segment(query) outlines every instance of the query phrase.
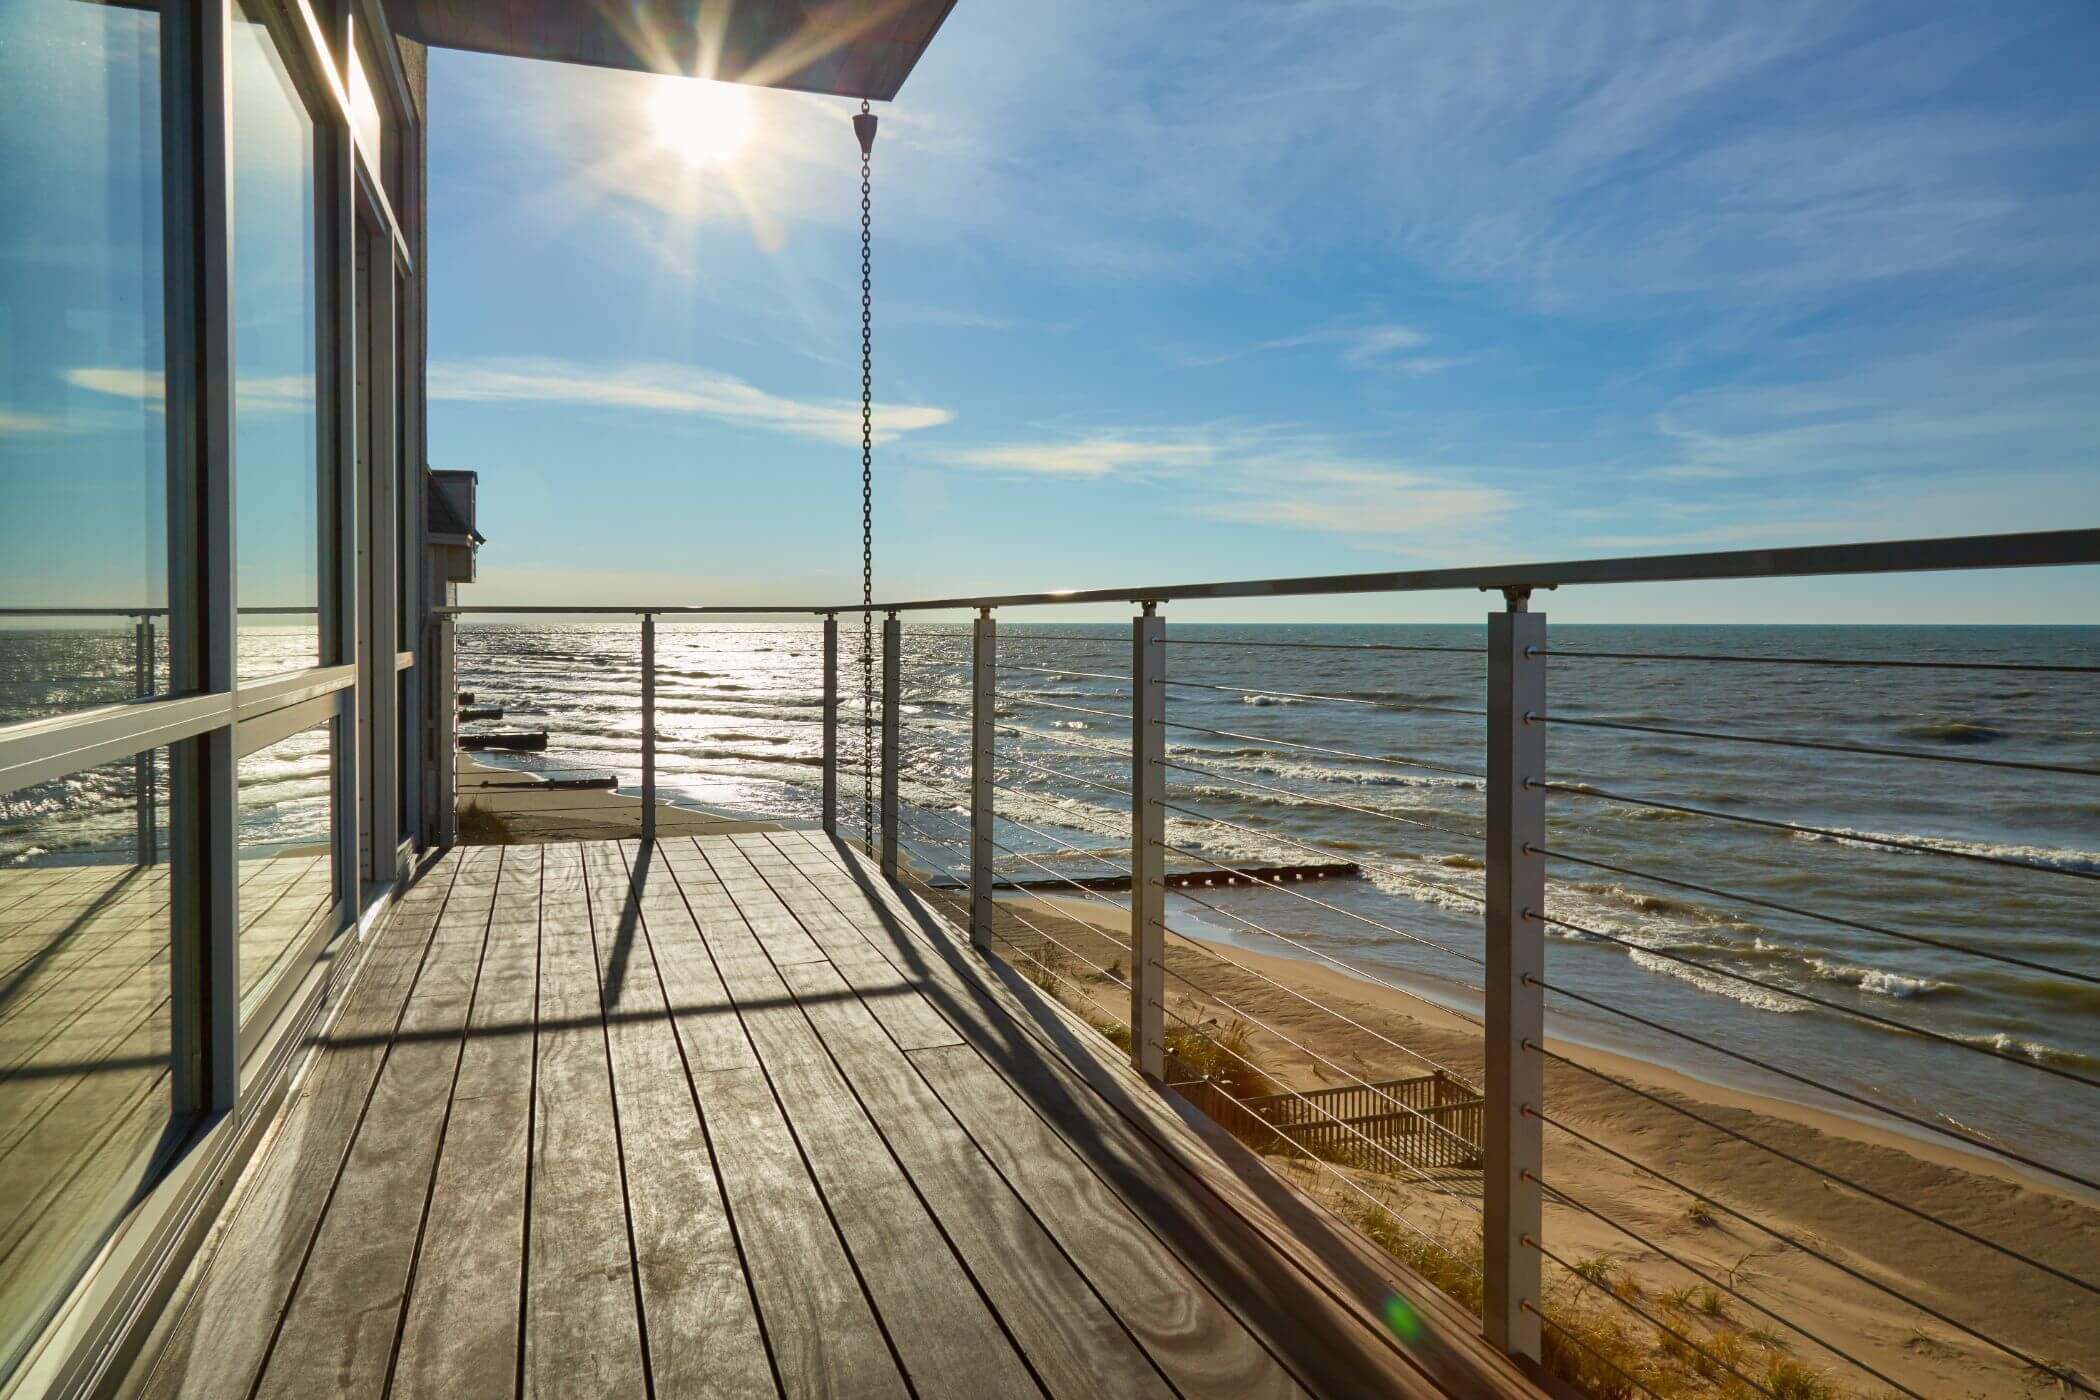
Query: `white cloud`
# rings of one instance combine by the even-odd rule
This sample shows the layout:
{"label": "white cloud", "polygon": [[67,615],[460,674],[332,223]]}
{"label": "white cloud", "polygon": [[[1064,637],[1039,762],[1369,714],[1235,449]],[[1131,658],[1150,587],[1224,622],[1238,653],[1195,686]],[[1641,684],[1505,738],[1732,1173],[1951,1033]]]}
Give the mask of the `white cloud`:
{"label": "white cloud", "polygon": [[55,433],[65,431],[66,425],[60,420],[44,415],[21,412],[0,408],[0,435],[33,435]]}
{"label": "white cloud", "polygon": [[[851,444],[860,442],[860,408],[857,403],[796,399],[770,393],[732,376],[689,366],[647,362],[605,366],[585,366],[547,358],[503,358],[486,360],[434,362],[428,370],[427,393],[432,401],[499,403],[557,403],[698,416],[738,425]],[[888,443],[904,433],[940,426],[954,417],[948,410],[934,407],[876,404],[874,419],[876,441]]]}
{"label": "white cloud", "polygon": [[[1349,367],[1361,369],[1391,367],[1409,368],[1408,362],[1396,362],[1393,356],[1427,345],[1429,338],[1423,331],[1400,324],[1371,324],[1355,321],[1322,326],[1295,334],[1267,339],[1231,349],[1198,351],[1178,356],[1181,363],[1190,367],[1207,367],[1255,355],[1312,347],[1339,347],[1339,360]],[[1456,361],[1432,362],[1438,368]]]}
{"label": "white cloud", "polygon": [[1178,470],[1207,465],[1215,459],[1216,447],[1204,442],[1162,440],[1148,441],[1112,434],[1059,443],[1003,443],[943,453],[938,460],[950,465],[1002,472],[1081,477]]}

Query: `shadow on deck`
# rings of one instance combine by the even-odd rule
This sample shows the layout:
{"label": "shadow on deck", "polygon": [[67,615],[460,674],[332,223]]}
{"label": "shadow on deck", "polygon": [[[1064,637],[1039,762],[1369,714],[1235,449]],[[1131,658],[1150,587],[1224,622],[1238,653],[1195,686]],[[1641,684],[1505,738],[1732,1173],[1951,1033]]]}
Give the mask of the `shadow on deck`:
{"label": "shadow on deck", "polygon": [[[128,1389],[145,1395],[554,1395],[1481,1395],[1533,1393],[1516,1371],[1473,1341],[1471,1319],[1434,1297],[1174,1097],[1148,1085],[1054,1003],[845,845],[802,831],[636,842],[466,848],[432,862],[379,935],[333,1026]],[[1383,1325],[1397,1291],[1428,1325],[1405,1345]]]}

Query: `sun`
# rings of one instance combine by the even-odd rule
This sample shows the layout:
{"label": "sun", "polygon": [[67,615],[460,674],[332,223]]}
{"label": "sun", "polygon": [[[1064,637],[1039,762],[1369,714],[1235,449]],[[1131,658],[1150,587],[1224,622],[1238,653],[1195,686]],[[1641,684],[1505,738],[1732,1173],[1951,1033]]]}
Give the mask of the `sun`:
{"label": "sun", "polygon": [[752,132],[752,111],[749,91],[740,85],[702,80],[671,79],[660,82],[649,106],[657,140],[695,166],[718,164],[731,160],[744,146]]}

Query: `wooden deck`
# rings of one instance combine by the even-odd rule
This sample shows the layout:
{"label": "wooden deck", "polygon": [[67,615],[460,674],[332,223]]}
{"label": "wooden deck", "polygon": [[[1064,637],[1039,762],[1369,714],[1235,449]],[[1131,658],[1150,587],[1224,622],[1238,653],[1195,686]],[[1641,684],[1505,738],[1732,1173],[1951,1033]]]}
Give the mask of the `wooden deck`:
{"label": "wooden deck", "polygon": [[[154,1396],[955,1396],[1343,1396],[1531,1393],[1467,1338],[1469,1328],[1175,1099],[1148,1086],[1057,1006],[843,846],[809,832],[774,832],[665,841],[467,848],[429,867],[371,948],[328,1039],[233,1200],[130,1390]],[[1407,1348],[1384,1325],[1397,1282],[1428,1325]]]}

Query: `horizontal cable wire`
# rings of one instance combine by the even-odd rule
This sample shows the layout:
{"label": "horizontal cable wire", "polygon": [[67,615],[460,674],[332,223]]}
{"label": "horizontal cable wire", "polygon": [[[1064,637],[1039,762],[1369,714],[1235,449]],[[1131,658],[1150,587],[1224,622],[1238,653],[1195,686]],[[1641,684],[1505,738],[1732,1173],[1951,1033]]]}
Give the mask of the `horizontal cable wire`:
{"label": "horizontal cable wire", "polygon": [[1986,1152],[2033,1168],[2099,1192],[2100,1182],[1994,1143],[1969,1132],[1927,1119],[1790,1071],[1760,1059],[1546,981],[1526,975],[1523,981],[1757,1068],[1790,1081]]}
{"label": "horizontal cable wire", "polygon": [[1485,649],[1429,645],[1377,643],[1326,643],[1286,641],[1214,640],[1170,636],[1165,639],[1169,645],[1216,647],[1282,648],[1293,649],[1390,652],[1413,652],[1473,655],[1485,655]]}
{"label": "horizontal cable wire", "polygon": [[1171,759],[1158,761],[1166,768],[1210,778],[1252,790],[1295,799],[1299,804],[1317,806],[1371,817],[1424,830],[1433,831],[1465,841],[1476,842],[1483,839],[1481,833],[1466,833],[1403,815],[1311,795],[1262,783],[1233,774],[1228,774]]}
{"label": "horizontal cable wire", "polygon": [[1848,1006],[1776,983],[1689,958],[1664,948],[1640,944],[1632,940],[1526,909],[1523,916],[1563,930],[1657,956],[1690,968],[1720,976],[1898,1032],[1912,1034],[2029,1069],[2051,1074],[2099,1090],[2100,1083],[2075,1072],[1864,1010]]}
{"label": "horizontal cable wire", "polygon": [[[1205,987],[1162,963],[1161,970],[1193,990],[1199,998],[1211,1003],[1291,1046],[1317,1063],[1326,1066],[1364,1090],[1423,1123],[1428,1129],[1469,1151],[1477,1150],[1476,1146],[1459,1134],[1391,1094]],[[1419,1176],[1449,1193],[1442,1183],[1435,1182],[1412,1163],[1407,1163]],[[1312,1105],[1301,1091],[1288,1089],[1297,1097]],[[1481,1209],[1478,1203],[1467,1201],[1467,1205],[1477,1212]]]}
{"label": "horizontal cable wire", "polygon": [[1234,694],[1314,701],[1361,706],[1395,712],[1424,713],[1474,718],[1486,717],[1486,710],[1464,709],[1322,694],[1251,688],[1201,682],[1166,679],[1158,683],[1171,687],[1199,689]]}
{"label": "horizontal cable wire", "polygon": [[1830,829],[1620,794],[1592,786],[1527,780],[1526,786],[1620,804],[1678,812],[1732,823],[1819,837],[1835,841],[1877,846],[2087,880],[2100,880],[2100,871],[2085,871],[2012,858],[1959,850],[1904,838]]}
{"label": "horizontal cable wire", "polygon": [[2100,985],[2100,977],[1988,949],[1822,913],[1755,896],[1734,892],[1527,844],[1527,853],[1735,902],[1789,914],[1820,922],[2029,969],[2058,977]]}
{"label": "horizontal cable wire", "polygon": [[1456,775],[1485,782],[1485,775],[1474,771],[1408,758],[1367,755],[1356,752],[1294,742],[1268,736],[1219,730],[1174,721],[1156,720],[1165,728],[1260,744],[1275,745],[1291,750],[1315,753],[1363,762],[1384,764]]}
{"label": "horizontal cable wire", "polygon": [[1063,735],[1026,729],[1010,725],[994,725],[996,734],[1019,739],[1033,739],[1078,750],[1091,752],[1127,762],[1131,756],[1128,746],[1115,747],[1067,737]]}
{"label": "horizontal cable wire", "polygon": [[[1059,780],[1097,789],[1110,793],[1126,801],[1130,800],[1128,792],[1120,788],[1093,780],[1081,778],[1032,764],[1007,754],[1003,761],[1032,772]],[[1013,790],[1012,785],[993,783],[994,788],[1003,787]]]}
{"label": "horizontal cable wire", "polygon": [[1688,1118],[1708,1128],[1928,1224],[1940,1227],[1966,1240],[2099,1297],[2100,1283],[2093,1283],[1837,1173],[1725,1125],[1679,1103],[1526,1039],[1522,1047]]}
{"label": "horizontal cable wire", "polygon": [[1035,859],[1030,855],[1000,843],[994,838],[991,843],[996,849],[1031,865],[1057,880],[1069,885],[1081,895],[1126,916],[1129,912],[1128,907],[1109,900],[1098,891],[1089,888]]}
{"label": "horizontal cable wire", "polygon": [[1077,706],[1008,693],[997,697],[999,702],[1023,705],[1095,716],[1128,723],[1131,717],[1125,714],[1087,707]]}
{"label": "horizontal cable wire", "polygon": [[[1281,1089],[1329,1122],[1363,1143],[1374,1152],[1405,1168],[1417,1178],[1422,1184],[1464,1206],[1475,1214],[1481,1214],[1484,1208],[1481,1203],[1468,1200],[1449,1185],[1434,1178],[1423,1169],[1371,1138],[1355,1125],[1340,1117],[1299,1090],[1286,1085]],[[1201,1036],[1215,1048],[1265,1079],[1270,1078],[1260,1067],[1180,1014],[1169,1011],[1162,1002],[1161,1008],[1164,1013],[1172,1015],[1192,1032]],[[1215,1080],[1206,1080],[1214,1089],[1218,1089],[1255,1120],[1267,1123],[1259,1113],[1246,1106],[1244,1102],[1231,1095],[1230,1091],[1221,1089]],[[1279,1131],[1277,1135],[1288,1140],[1288,1135]],[[1272,1030],[1287,1042],[1290,1038]],[[1458,1139],[1464,1145],[1470,1148],[1471,1144]],[[1255,1018],[1243,1017],[1251,1022]]]}
{"label": "horizontal cable wire", "polygon": [[1519,1237],[1523,1242],[1560,1266],[1573,1278],[1596,1290],[1697,1354],[1771,1400],[1783,1400],[1776,1392],[1747,1376],[1694,1342],[1682,1332],[1657,1318],[1604,1283],[1570,1264],[1545,1245],[1527,1234]]}
{"label": "horizontal cable wire", "polygon": [[1527,1169],[1521,1175],[1539,1185],[1543,1191],[1564,1204],[1620,1232],[1654,1254],[1668,1260],[1708,1285],[1728,1294],[1752,1309],[1818,1346],[1832,1355],[1917,1400],[1924,1400],[1923,1396],[1806,1328],[1750,1297],[1729,1283],[1716,1278],[1676,1253],[1652,1241],[1638,1231],[1592,1207]]}
{"label": "horizontal cable wire", "polygon": [[[1217,870],[1258,885],[1300,898],[1306,902],[1418,945],[1441,952],[1468,963],[1484,967],[1484,961],[1474,956],[1318,899],[1301,891],[1205,856],[1162,842],[1162,849],[1196,860]],[[1175,812],[1185,810],[1166,804],[1160,804]]]}
{"label": "horizontal cable wire", "polygon": [[[1285,1135],[1279,1127],[1264,1120],[1228,1089],[1212,1081],[1211,1087],[1250,1118],[1268,1128],[1279,1142],[1301,1154],[1304,1160],[1361,1196],[1373,1206],[1477,1280],[1482,1277],[1480,1269],[1410,1221],[1391,1204],[1370,1193],[1360,1184]],[[1185,1025],[1187,1019],[1177,1016]]]}
{"label": "horizontal cable wire", "polygon": [[1113,646],[1118,647],[1131,645],[1129,637],[1088,637],[1019,633],[1000,631],[994,634],[1000,643],[1017,640],[1086,645],[1101,647]]}
{"label": "horizontal cable wire", "polygon": [[2100,777],[2100,768],[1927,752],[1910,749],[1674,727],[1623,721],[1569,717],[1549,714],[1537,717],[1548,724],[1724,742],[1789,748],[1863,756],[1889,757],[1921,761],[2074,776]]}
{"label": "horizontal cable wire", "polygon": [[[1254,931],[1283,942],[1348,974],[1416,1001],[1441,1014],[1450,1015],[1479,1027],[1483,1024],[1480,1018],[1468,1012],[1446,1007],[1417,992],[1358,968],[1315,947],[1188,893],[1182,888],[1171,892],[1174,897],[1186,900]],[[1436,1068],[1447,1068],[1409,1049],[1409,1054]]]}
{"label": "horizontal cable wire", "polygon": [[1880,669],[1920,669],[2075,674],[2100,674],[2100,665],[1936,661],[1924,660],[1849,658],[1765,657],[1723,654],[1649,653],[1549,649],[1542,653],[1550,659],[1604,659],[1673,662],[1702,662]]}
{"label": "horizontal cable wire", "polygon": [[1006,663],[1000,663],[997,669],[1001,671],[1020,671],[1075,678],[1097,679],[1132,684],[1132,676],[1107,673],[1097,673],[1066,668],[1054,668]]}
{"label": "horizontal cable wire", "polygon": [[1579,1131],[1526,1104],[1523,1112],[1687,1195],[1716,1208],[1764,1233],[1880,1292],[2037,1369],[2048,1372],[2051,1367],[2016,1348],[1951,1317],[1782,1230],[1753,1217]]}
{"label": "horizontal cable wire", "polygon": [[1273,832],[1259,830],[1201,811],[1162,801],[1160,805],[1166,810],[1228,828],[1259,839],[1276,841],[1334,862],[1383,871],[1416,888],[1436,893],[1448,894],[1485,907],[1486,899],[1469,891],[1442,885],[1413,876],[1388,862],[1369,861],[1349,856]]}
{"label": "horizontal cable wire", "polygon": [[1598,1349],[1595,1345],[1583,1339],[1579,1333],[1547,1315],[1528,1298],[1520,1301],[1521,1308],[1538,1318],[1541,1323],[1604,1365],[1626,1382],[1654,1400],[1663,1400],[1659,1393],[1636,1377],[1617,1362]]}
{"label": "horizontal cable wire", "polygon": [[1078,952],[1028,919],[1013,910],[1010,905],[1001,906],[1008,915],[1076,960],[1111,982],[1127,991],[1132,990],[1127,978],[1119,976]]}

